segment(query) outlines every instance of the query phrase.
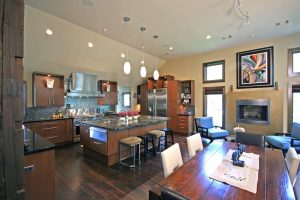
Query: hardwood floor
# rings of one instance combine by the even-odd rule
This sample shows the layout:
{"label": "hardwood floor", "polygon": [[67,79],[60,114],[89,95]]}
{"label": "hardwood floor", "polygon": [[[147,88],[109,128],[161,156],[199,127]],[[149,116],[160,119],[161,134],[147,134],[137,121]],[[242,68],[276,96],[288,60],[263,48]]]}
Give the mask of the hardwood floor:
{"label": "hardwood floor", "polygon": [[[72,200],[81,199],[79,200],[94,199],[110,199],[108,200],[119,199],[129,200],[136,199],[148,199],[148,192],[150,188],[164,178],[162,164],[160,154],[155,157],[150,157],[139,166],[135,168],[130,168],[123,166],[117,164],[111,167],[107,167],[94,160],[84,157],[82,151],[80,144],[74,144],[74,145],[58,148],[55,153],[56,161],[56,199]],[[175,142],[180,144],[182,156],[185,163],[188,159],[188,155],[186,143],[186,137],[175,134],[174,137]]]}

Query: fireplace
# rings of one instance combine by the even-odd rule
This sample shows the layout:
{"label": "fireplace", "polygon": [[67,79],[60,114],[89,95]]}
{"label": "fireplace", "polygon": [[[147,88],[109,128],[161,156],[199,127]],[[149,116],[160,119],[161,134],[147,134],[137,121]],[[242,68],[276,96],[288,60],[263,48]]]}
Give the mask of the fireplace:
{"label": "fireplace", "polygon": [[240,122],[254,124],[269,125],[270,123],[270,100],[268,99],[244,99],[242,100],[237,100],[237,109],[236,116],[237,122]]}

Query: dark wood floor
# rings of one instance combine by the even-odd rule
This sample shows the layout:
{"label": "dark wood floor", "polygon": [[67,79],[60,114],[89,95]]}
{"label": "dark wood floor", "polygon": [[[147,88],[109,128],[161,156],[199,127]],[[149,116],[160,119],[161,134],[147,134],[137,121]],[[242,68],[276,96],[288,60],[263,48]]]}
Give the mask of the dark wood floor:
{"label": "dark wood floor", "polygon": [[[123,166],[117,164],[111,167],[107,167],[94,160],[84,157],[82,151],[80,144],[76,144],[56,149],[56,199],[72,200],[81,199],[79,200],[94,199],[107,199],[111,200],[118,199],[148,199],[148,190],[157,183],[164,178],[162,164],[160,155],[151,158],[144,162],[139,166],[135,168],[130,168]],[[185,163],[188,159],[188,155],[186,143],[186,137],[175,134],[175,142],[180,144],[182,156]]]}

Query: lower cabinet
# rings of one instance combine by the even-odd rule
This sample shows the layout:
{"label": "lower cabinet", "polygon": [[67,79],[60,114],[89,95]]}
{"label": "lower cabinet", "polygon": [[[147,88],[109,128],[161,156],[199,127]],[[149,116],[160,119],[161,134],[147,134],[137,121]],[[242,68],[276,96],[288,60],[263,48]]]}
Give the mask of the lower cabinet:
{"label": "lower cabinet", "polygon": [[36,200],[40,199],[47,200],[55,200],[55,153],[53,149],[36,153],[27,155],[24,156],[24,166],[27,170],[24,173],[24,178],[25,200]]}
{"label": "lower cabinet", "polygon": [[190,116],[178,115],[177,130],[177,132],[182,133],[184,133],[189,134],[193,132],[194,124],[193,126],[194,122],[194,116]]}
{"label": "lower cabinet", "polygon": [[24,123],[25,126],[41,136],[45,139],[46,139],[55,144],[65,143],[74,141],[73,140],[73,120],[71,119],[61,119],[57,120],[51,120],[47,121],[35,122]]}

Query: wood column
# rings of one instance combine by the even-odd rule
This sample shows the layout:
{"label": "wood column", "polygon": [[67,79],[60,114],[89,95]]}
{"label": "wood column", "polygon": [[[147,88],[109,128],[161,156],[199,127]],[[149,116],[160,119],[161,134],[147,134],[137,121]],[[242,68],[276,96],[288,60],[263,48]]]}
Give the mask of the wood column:
{"label": "wood column", "polygon": [[22,120],[23,116],[22,107],[22,99],[23,67],[22,61],[23,57],[23,43],[24,21],[24,0],[1,0],[0,3],[0,167],[0,199],[24,199],[23,178],[23,162],[24,154],[23,143]]}

